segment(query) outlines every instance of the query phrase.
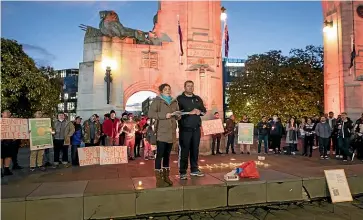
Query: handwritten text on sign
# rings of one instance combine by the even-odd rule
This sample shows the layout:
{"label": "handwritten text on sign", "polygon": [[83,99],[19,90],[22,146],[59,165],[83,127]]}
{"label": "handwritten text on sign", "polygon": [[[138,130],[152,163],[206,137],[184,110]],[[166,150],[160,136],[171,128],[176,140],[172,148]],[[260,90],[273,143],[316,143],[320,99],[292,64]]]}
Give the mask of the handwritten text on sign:
{"label": "handwritten text on sign", "polygon": [[100,147],[100,165],[115,164],[119,164],[128,163],[127,152],[127,147],[125,146],[111,146],[109,147]]}
{"label": "handwritten text on sign", "polygon": [[29,132],[28,121],[27,119],[13,118],[2,118],[1,121],[1,139],[29,139]]}
{"label": "handwritten text on sign", "polygon": [[216,119],[214,120],[210,120],[202,121],[202,127],[204,136],[205,135],[217,134],[225,132],[223,127],[222,122],[220,119]]}
{"label": "handwritten text on sign", "polygon": [[353,201],[353,200],[348,183],[345,173],[344,169],[337,169],[335,170],[324,170],[325,175],[328,185],[329,190],[331,197],[333,203],[344,202]]}
{"label": "handwritten text on sign", "polygon": [[94,147],[88,147],[78,148],[78,153],[80,166],[83,166],[100,164],[100,147],[98,146]]}

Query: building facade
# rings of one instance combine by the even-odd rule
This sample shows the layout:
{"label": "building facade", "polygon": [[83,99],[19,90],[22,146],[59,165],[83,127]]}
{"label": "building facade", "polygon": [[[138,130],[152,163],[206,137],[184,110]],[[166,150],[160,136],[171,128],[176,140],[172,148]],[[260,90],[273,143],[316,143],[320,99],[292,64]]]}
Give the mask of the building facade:
{"label": "building facade", "polygon": [[223,107],[224,117],[227,118],[231,116],[232,112],[229,108],[229,98],[227,93],[229,84],[240,74],[244,71],[245,65],[245,60],[243,59],[228,58],[224,58],[222,63],[223,65]]}
{"label": "building facade", "polygon": [[57,70],[58,76],[62,78],[63,84],[63,89],[60,98],[61,103],[58,104],[58,112],[64,112],[69,118],[69,120],[74,120],[76,116],[77,107],[78,83],[78,79],[79,69],[64,69],[62,70]]}
{"label": "building facade", "polygon": [[146,99],[142,102],[142,114],[144,115],[148,115],[148,112],[151,104],[154,99],[155,98],[150,97]]}

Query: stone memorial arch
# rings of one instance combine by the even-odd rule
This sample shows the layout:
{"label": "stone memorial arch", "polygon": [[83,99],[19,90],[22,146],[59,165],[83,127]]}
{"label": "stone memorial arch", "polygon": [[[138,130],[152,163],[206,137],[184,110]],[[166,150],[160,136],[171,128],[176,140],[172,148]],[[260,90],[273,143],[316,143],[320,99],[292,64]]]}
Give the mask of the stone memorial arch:
{"label": "stone memorial arch", "polygon": [[[195,93],[201,96],[209,112],[222,111],[223,107],[222,74],[222,67],[218,65],[221,61],[221,23],[220,19],[221,9],[220,1],[193,1],[187,2],[159,1],[158,11],[154,17],[154,26],[152,31],[148,32],[122,26],[122,15],[118,15],[113,11],[100,11],[101,20],[98,28],[82,25],[81,28],[85,31],[83,61],[80,65],[79,78],[78,103],[77,107],[78,114],[86,118],[94,113],[103,114],[113,109],[119,114],[125,109],[127,100],[135,93],[141,91],[149,91],[156,92],[159,85],[163,83],[171,84],[173,96],[178,96],[183,90],[183,85],[186,80],[192,80],[195,84]],[[181,56],[178,29],[178,19],[181,27],[183,55]],[[107,104],[107,93],[109,93],[109,104]]]}
{"label": "stone memorial arch", "polygon": [[[363,1],[323,1],[324,33],[324,108],[326,112],[333,111],[336,115],[342,112],[346,111],[353,120],[357,120],[363,112]],[[355,47],[355,57],[354,62],[351,62],[352,55],[353,43]]]}

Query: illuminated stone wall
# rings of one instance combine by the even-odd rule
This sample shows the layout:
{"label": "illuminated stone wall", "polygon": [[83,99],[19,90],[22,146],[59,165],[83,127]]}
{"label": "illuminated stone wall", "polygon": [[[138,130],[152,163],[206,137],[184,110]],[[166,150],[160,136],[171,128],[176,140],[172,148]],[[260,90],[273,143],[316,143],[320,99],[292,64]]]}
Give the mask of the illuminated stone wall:
{"label": "illuminated stone wall", "polygon": [[[360,17],[357,10],[360,5],[363,7],[363,1],[323,1],[323,11],[324,21],[333,22],[333,26],[324,33],[324,78],[325,112],[333,111],[336,115],[344,111],[348,112],[348,115],[355,121],[363,111],[363,17]],[[352,43],[352,37],[355,37],[355,46],[357,55],[355,65],[350,69],[350,63]]]}

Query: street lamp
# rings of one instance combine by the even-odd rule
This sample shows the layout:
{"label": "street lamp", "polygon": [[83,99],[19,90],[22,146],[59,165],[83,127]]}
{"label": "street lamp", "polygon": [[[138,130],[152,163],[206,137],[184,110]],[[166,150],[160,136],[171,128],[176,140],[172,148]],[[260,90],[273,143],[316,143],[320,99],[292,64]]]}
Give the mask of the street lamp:
{"label": "street lamp", "polygon": [[226,9],[226,8],[222,6],[221,9],[221,13],[220,17],[221,21],[224,21],[225,22],[227,18]]}
{"label": "street lamp", "polygon": [[112,81],[112,78],[111,69],[114,69],[116,67],[116,63],[115,61],[111,59],[105,58],[106,59],[102,60],[102,66],[105,71],[105,75],[104,79],[106,83],[107,99],[107,104],[111,103],[110,102],[110,85]]}
{"label": "street lamp", "polygon": [[330,22],[326,20],[324,21],[324,25],[323,32],[326,33],[328,33],[331,29],[332,31],[333,25],[333,21],[330,21]]}

